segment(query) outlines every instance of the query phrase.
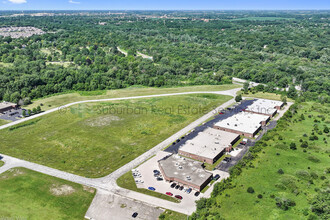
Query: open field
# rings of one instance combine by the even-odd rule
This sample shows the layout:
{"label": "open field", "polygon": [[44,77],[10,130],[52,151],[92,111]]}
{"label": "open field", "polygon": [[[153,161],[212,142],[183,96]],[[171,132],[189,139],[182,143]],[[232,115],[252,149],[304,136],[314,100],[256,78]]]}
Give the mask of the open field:
{"label": "open field", "polygon": [[187,215],[186,215],[172,211],[173,210],[167,210],[159,216],[159,219],[162,220],[185,220],[187,219]]}
{"label": "open field", "polygon": [[0,131],[0,152],[19,158],[45,165],[65,171],[87,177],[99,177],[107,175],[153,147],[192,122],[221,104],[231,99],[233,97],[211,94],[195,94],[193,95],[175,96],[97,103],[89,103],[72,106],[71,108],[49,114]]}
{"label": "open field", "polygon": [[[318,219],[311,211],[311,201],[315,201],[316,196],[326,195],[324,190],[329,189],[329,146],[326,142],[329,138],[329,133],[324,133],[324,125],[329,126],[329,106],[316,103],[304,103],[298,105],[298,113],[294,114],[293,118],[288,120],[280,121],[277,128],[268,132],[262,139],[262,149],[255,160],[248,162],[240,175],[232,179],[232,187],[228,187],[216,196],[212,201],[219,201],[217,207],[210,205],[209,212],[218,213],[226,219]],[[323,206],[323,212],[329,204],[329,195],[326,200],[318,199],[319,203],[319,208]],[[288,199],[292,200],[295,204],[291,206],[287,204]],[[329,208],[328,213],[324,212],[322,220],[329,216]],[[249,187],[254,189],[253,193],[246,192]],[[306,140],[307,146],[302,145]],[[204,208],[202,212],[207,211]]]}
{"label": "open field", "polygon": [[[254,94],[250,93],[246,94],[242,94],[243,97],[250,97],[259,98],[275,100],[281,101],[281,95],[273,93],[262,92],[258,92]],[[287,101],[290,102],[294,102],[294,100],[293,99],[287,98]]]}
{"label": "open field", "polygon": [[179,200],[174,198],[174,197],[167,196],[167,195],[152,191],[151,191],[147,189],[137,188],[135,181],[132,175],[132,171],[130,171],[128,172],[117,179],[117,183],[120,187],[124,188],[138,192],[152,196],[163,199],[173,202],[180,202]]}
{"label": "open field", "polygon": [[1,197],[0,214],[1,218],[6,219],[78,219],[82,220],[95,194],[94,189],[81,186],[81,185],[62,180],[22,168],[14,168],[0,175],[0,193]]}
{"label": "open field", "polygon": [[4,125],[10,123],[11,121],[0,119],[0,125]]}
{"label": "open field", "polygon": [[138,96],[151,95],[162,94],[183,92],[204,91],[220,91],[232,89],[242,87],[235,84],[226,84],[224,85],[217,85],[195,86],[180,87],[166,88],[156,88],[144,87],[140,88],[138,87],[132,87],[124,89],[113,90],[103,91],[96,91],[97,93],[96,95],[94,91],[90,92],[76,92],[72,93],[53,96],[33,101],[33,103],[25,108],[31,109],[43,103],[42,110],[46,110],[64,105],[73,102],[86,100],[97,99],[116,98],[123,97]]}

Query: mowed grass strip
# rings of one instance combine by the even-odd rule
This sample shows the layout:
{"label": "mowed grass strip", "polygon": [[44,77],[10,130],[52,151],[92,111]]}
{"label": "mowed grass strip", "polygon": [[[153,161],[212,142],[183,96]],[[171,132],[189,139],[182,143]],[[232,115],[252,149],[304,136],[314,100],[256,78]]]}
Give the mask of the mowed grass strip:
{"label": "mowed grass strip", "polygon": [[28,109],[32,109],[42,104],[42,110],[46,110],[61,106],[70,103],[78,101],[97,99],[117,98],[126,97],[139,96],[152,95],[174,93],[188,92],[205,91],[222,91],[241,87],[240,85],[232,84],[227,84],[223,85],[213,85],[191,86],[181,87],[163,88],[145,87],[141,87],[135,86],[123,89],[112,90],[90,91],[75,92],[66,94],[56,95],[45,98],[34,100],[32,104],[26,107]]}
{"label": "mowed grass strip", "polygon": [[99,177],[107,175],[127,163],[156,145],[200,117],[221,104],[231,99],[231,97],[212,94],[193,94],[195,95],[176,96],[98,103],[84,104],[73,106],[69,109],[55,112],[10,128],[0,131],[0,152],[9,155],[48,166],[79,175],[89,177]]}
{"label": "mowed grass strip", "polygon": [[[263,150],[258,154],[258,158],[246,165],[240,176],[234,178],[232,184],[233,188],[222,191],[221,195],[217,195],[214,200],[219,201],[218,208],[213,204],[209,206],[211,211],[218,213],[225,219],[320,219],[311,212],[311,204],[309,203],[320,191],[323,188],[329,187],[329,143],[329,133],[323,132],[324,126],[329,126],[329,105],[316,103],[304,103],[299,105],[298,113],[296,113],[290,121],[282,121],[282,123],[288,123],[289,126],[282,130],[271,131],[262,138],[263,144]],[[283,210],[277,206],[276,198],[284,199],[289,199],[295,202],[295,206],[288,207],[288,210]],[[313,132],[318,138],[318,140],[310,140]],[[302,143],[308,141],[308,148],[301,147]],[[291,142],[296,144],[296,150],[290,148]],[[254,188],[254,193],[246,192],[249,187]],[[312,131],[315,124],[320,132]]]}
{"label": "mowed grass strip", "polygon": [[117,179],[117,183],[120,187],[138,192],[152,196],[163,199],[173,202],[179,203],[181,201],[173,197],[171,197],[165,194],[163,194],[146,189],[142,188],[137,188],[135,181],[132,175],[132,171],[130,171],[128,172]]}
{"label": "mowed grass strip", "polygon": [[3,125],[10,123],[12,121],[0,119],[0,126]]}
{"label": "mowed grass strip", "polygon": [[0,175],[0,216],[4,219],[38,219],[42,220],[47,219],[83,219],[86,212],[95,194],[95,189],[84,187],[78,184],[73,183],[42,174],[23,168],[14,168]]}

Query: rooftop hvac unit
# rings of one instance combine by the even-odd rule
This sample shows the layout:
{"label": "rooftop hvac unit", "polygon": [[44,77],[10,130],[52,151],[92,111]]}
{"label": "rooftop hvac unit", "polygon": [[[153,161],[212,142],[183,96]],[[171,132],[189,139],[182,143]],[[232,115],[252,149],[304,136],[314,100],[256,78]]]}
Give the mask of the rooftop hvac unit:
{"label": "rooftop hvac unit", "polygon": [[229,125],[229,123],[226,124]]}
{"label": "rooftop hvac unit", "polygon": [[215,144],[219,144],[219,142],[215,142]]}
{"label": "rooftop hvac unit", "polygon": [[179,166],[179,169],[182,169],[182,166]]}
{"label": "rooftop hvac unit", "polygon": [[234,125],[237,127],[237,124]]}

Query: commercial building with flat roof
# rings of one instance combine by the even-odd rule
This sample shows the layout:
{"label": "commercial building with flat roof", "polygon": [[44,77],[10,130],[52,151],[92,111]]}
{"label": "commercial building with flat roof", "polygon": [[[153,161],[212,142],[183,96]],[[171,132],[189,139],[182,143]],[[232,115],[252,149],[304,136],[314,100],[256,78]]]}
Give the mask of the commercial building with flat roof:
{"label": "commercial building with flat roof", "polygon": [[234,115],[221,121],[217,122],[214,126],[214,128],[221,130],[238,134],[243,135],[247,137],[254,137],[258,132],[261,128],[261,126],[263,126],[267,124],[270,119],[270,117],[266,115],[250,113],[251,112],[241,112],[239,113]]}
{"label": "commercial building with flat roof", "polygon": [[165,157],[158,161],[159,168],[165,180],[171,182],[175,182],[181,185],[192,188],[196,190],[200,191],[212,180],[213,174],[204,170],[202,167],[202,163],[197,161],[192,160],[178,155],[179,154],[172,154]]}
{"label": "commercial building with flat roof", "polygon": [[277,110],[279,110],[283,107],[284,103],[280,101],[271,100],[263,99],[257,99],[250,105],[245,109],[245,111],[254,113],[259,114],[266,115],[272,117],[277,113]]}
{"label": "commercial building with flat roof", "polygon": [[2,113],[9,110],[16,108],[17,108],[17,104],[8,102],[0,102],[0,113]]}
{"label": "commercial building with flat roof", "polygon": [[233,144],[235,144],[240,138],[240,134],[232,133],[212,128],[207,128],[203,131],[198,133],[197,136],[188,141],[178,150],[179,154],[193,159],[212,164],[218,160],[225,152],[230,150]]}

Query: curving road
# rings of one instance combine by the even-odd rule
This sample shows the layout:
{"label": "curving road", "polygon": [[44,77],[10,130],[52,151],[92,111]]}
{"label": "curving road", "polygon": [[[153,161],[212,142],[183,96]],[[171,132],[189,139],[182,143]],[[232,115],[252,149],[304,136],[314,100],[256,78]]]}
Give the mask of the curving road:
{"label": "curving road", "polygon": [[78,104],[94,102],[116,101],[125,100],[136,99],[147,98],[160,97],[171,96],[180,95],[195,94],[208,93],[215,94],[232,96],[234,97],[238,91],[242,88],[237,88],[235,89],[228,90],[222,91],[213,91],[207,92],[209,91],[197,92],[189,92],[175,93],[163,94],[155,95],[137,96],[129,97],[115,98],[103,99],[89,100],[79,101],[71,103],[55,108],[46,111],[29,117],[0,126],[0,130],[3,129],[10,127],[14,125],[22,123],[42,116],[56,111],[60,111],[62,109]]}
{"label": "curving road", "polygon": [[[105,191],[111,194],[116,194],[125,197],[141,201],[145,203],[164,208],[189,215],[195,211],[196,207],[194,201],[184,200],[180,203],[175,203],[122,188],[117,185],[116,180],[121,176],[169,145],[177,139],[184,135],[214,115],[215,111],[213,110],[190,124],[165,140],[151,149],[105,177],[99,178],[88,178],[76,175],[38,164],[19,159],[2,154],[0,158],[5,162],[4,166],[0,167],[0,174],[12,168],[19,167],[23,167],[29,169],[48,175],[95,188],[99,191]],[[75,102],[56,108],[44,112],[30,117],[1,126],[0,129],[4,129],[17,124],[34,119],[53,112],[57,111],[62,108],[66,108],[70,106],[82,103],[95,102],[122,100],[146,98],[180,95],[203,93],[210,93],[224,95],[235,96],[236,92],[240,90],[240,88],[225,91],[197,92],[189,92],[153,95],[106,99],[90,100]],[[222,109],[234,103],[234,99],[231,99],[217,108]]]}

